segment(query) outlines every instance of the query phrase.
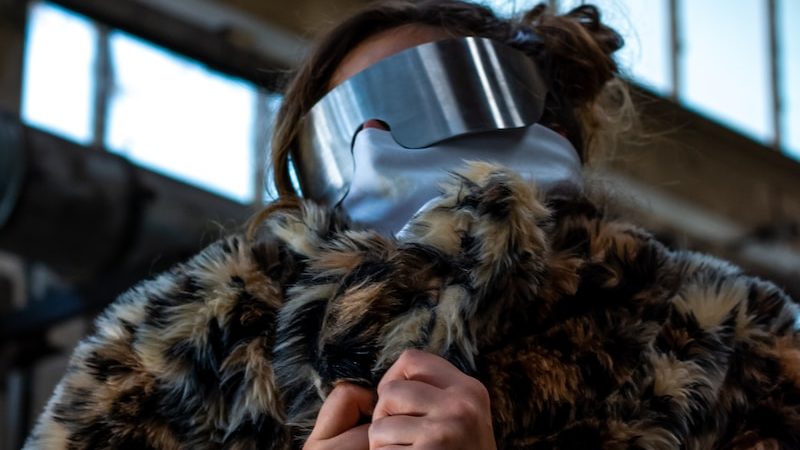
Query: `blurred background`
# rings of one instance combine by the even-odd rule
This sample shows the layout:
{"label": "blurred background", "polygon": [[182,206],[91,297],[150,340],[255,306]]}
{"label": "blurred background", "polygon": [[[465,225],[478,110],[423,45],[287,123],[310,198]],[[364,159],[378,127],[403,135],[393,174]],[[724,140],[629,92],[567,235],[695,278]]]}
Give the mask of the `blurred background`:
{"label": "blurred background", "polygon": [[[269,198],[267,156],[273,116],[281,100],[281,87],[316,35],[367,3],[361,0],[95,0],[0,0],[0,450],[19,448],[64,369],[71,349],[91,328],[91,319],[123,289],[191,254],[238,225]],[[647,227],[670,246],[714,253],[775,282],[800,299],[800,26],[800,2],[793,0],[598,0],[606,19],[622,33],[627,43],[619,58],[642,114],[645,137],[621,144],[617,152],[592,171],[597,183],[615,196],[614,209]],[[525,0],[484,0],[501,15],[511,15],[539,3]],[[550,5],[564,12],[581,3],[575,0],[550,0]]]}

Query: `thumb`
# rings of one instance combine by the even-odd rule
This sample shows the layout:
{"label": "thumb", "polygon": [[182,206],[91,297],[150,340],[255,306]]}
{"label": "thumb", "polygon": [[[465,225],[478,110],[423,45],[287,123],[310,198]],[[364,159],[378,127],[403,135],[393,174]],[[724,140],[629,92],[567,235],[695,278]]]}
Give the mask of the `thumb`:
{"label": "thumb", "polygon": [[335,387],[323,404],[317,418],[316,424],[308,440],[323,440],[335,437],[357,426],[361,417],[371,415],[374,407],[374,396],[373,392],[365,388],[349,383],[341,383]]}

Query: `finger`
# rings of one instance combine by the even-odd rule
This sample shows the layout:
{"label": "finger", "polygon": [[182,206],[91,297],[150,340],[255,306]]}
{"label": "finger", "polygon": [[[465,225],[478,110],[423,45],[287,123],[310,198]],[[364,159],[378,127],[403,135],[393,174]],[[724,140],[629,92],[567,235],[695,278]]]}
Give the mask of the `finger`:
{"label": "finger", "polygon": [[350,429],[339,435],[325,442],[330,444],[330,449],[338,450],[342,449],[365,450],[369,450],[369,441],[368,432],[370,424],[364,424]]}
{"label": "finger", "polygon": [[341,383],[335,387],[323,404],[318,415],[316,423],[308,439],[323,440],[337,436],[357,426],[362,415],[370,415],[374,406],[374,395],[370,390],[348,383]]}
{"label": "finger", "polygon": [[377,402],[373,414],[373,421],[386,416],[398,415],[423,416],[429,413],[438,404],[447,400],[445,391],[426,383],[414,380],[393,380],[382,384],[379,389]]}
{"label": "finger", "polygon": [[337,436],[326,440],[319,441],[309,438],[303,448],[305,450],[337,450],[342,449],[365,450],[369,450],[369,442],[368,431],[370,424],[364,424],[353,428],[352,428]]}
{"label": "finger", "polygon": [[418,350],[411,349],[403,352],[396,362],[391,366],[379,384],[379,391],[382,384],[394,380],[414,380],[423,382],[434,386],[443,389],[459,383],[463,377],[468,377],[457,368],[441,357]]}
{"label": "finger", "polygon": [[418,417],[399,415],[397,416],[390,416],[375,420],[370,424],[368,433],[369,441],[369,445],[371,449],[380,448],[391,445],[413,445],[416,440],[418,435],[425,430],[424,425],[425,419]]}

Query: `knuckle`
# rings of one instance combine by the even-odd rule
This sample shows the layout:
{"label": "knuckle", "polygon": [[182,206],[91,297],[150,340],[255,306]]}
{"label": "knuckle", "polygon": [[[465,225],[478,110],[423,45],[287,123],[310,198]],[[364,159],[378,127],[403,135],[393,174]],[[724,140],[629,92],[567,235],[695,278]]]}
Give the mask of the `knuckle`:
{"label": "knuckle", "polygon": [[379,437],[384,431],[385,433],[386,423],[385,418],[380,418],[371,422],[368,428],[368,435],[370,440]]}
{"label": "knuckle", "polygon": [[387,443],[387,434],[390,430],[389,429],[390,424],[383,418],[374,420],[369,426],[367,433],[368,438],[371,448],[383,446]]}
{"label": "knuckle", "polygon": [[347,383],[338,383],[334,389],[339,391],[343,393],[350,393],[355,392],[357,388],[353,384]]}
{"label": "knuckle", "polygon": [[447,418],[452,421],[459,423],[461,427],[470,426],[479,421],[482,409],[473,402],[463,398],[458,398],[450,402],[447,412]]}
{"label": "knuckle", "polygon": [[405,349],[401,354],[397,362],[403,366],[412,366],[416,364],[416,362],[420,357],[421,351],[414,349]]}
{"label": "knuckle", "polygon": [[403,380],[390,380],[380,386],[379,393],[379,397],[390,397],[399,393],[402,389]]}
{"label": "knuckle", "polygon": [[422,444],[435,445],[440,445],[444,443],[448,440],[447,433],[442,426],[427,426],[423,435]]}
{"label": "knuckle", "polygon": [[351,398],[354,396],[358,395],[360,388],[353,384],[349,383],[340,383],[335,386],[333,390],[329,396],[333,396],[335,392],[337,396],[343,398]]}
{"label": "knuckle", "polygon": [[478,416],[478,408],[471,402],[467,400],[463,399],[456,403],[455,408],[454,408],[458,418],[470,418]]}
{"label": "knuckle", "polygon": [[478,407],[488,409],[491,402],[491,398],[488,390],[485,385],[475,378],[471,377],[466,377],[461,385],[461,390],[465,398],[469,399],[475,402]]}
{"label": "knuckle", "polygon": [[488,407],[490,405],[491,401],[490,395],[488,390],[485,385],[476,379],[472,378],[473,381],[472,386],[473,392],[477,401],[478,401],[480,405]]}
{"label": "knuckle", "polygon": [[424,437],[421,447],[424,448],[450,448],[457,442],[458,430],[460,429],[459,425],[451,421],[439,421],[441,422],[429,423],[425,430]]}
{"label": "knuckle", "polygon": [[464,373],[463,380],[461,383],[469,392],[475,393],[481,390],[485,389],[484,385],[476,378],[465,374]]}

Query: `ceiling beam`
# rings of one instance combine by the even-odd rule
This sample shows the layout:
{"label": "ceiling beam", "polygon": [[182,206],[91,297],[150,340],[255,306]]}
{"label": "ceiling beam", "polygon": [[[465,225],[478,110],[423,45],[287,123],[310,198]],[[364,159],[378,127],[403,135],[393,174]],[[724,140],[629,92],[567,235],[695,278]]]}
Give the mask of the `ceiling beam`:
{"label": "ceiling beam", "polygon": [[306,43],[297,37],[274,26],[259,21],[224,5],[201,0],[186,1],[168,0],[151,1],[145,0],[51,0],[53,2],[117,29],[131,33],[173,51],[197,60],[213,69],[248,80],[259,86],[272,90],[278,90],[285,80],[287,69],[293,68],[306,52]]}

